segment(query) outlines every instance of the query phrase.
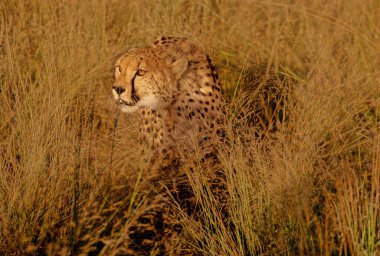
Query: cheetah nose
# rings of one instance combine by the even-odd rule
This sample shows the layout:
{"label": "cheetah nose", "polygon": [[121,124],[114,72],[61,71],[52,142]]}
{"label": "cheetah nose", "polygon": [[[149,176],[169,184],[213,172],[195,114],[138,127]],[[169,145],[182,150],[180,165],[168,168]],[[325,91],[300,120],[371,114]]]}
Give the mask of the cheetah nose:
{"label": "cheetah nose", "polygon": [[120,94],[124,92],[126,90],[122,87],[118,86],[113,86],[113,88],[116,92],[116,93],[120,95]]}

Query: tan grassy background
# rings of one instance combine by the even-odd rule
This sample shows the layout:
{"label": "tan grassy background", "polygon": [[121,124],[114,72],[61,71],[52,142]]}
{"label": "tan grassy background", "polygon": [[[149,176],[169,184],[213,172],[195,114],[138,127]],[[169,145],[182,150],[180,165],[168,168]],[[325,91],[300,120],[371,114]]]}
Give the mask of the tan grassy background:
{"label": "tan grassy background", "polygon": [[[202,186],[198,176],[192,177],[193,188],[204,210],[204,226],[200,227],[185,215],[181,221],[188,236],[188,247],[205,255],[380,255],[380,26],[380,2],[376,0],[328,1],[319,0],[265,1],[242,0],[156,1],[87,0],[81,1],[65,0],[57,1],[33,0],[23,1],[1,0],[0,8],[0,255],[46,254],[50,255],[85,254],[91,251],[96,254],[113,255],[126,253],[131,224],[154,204],[147,199],[149,187],[144,178],[148,176],[133,147],[136,142],[136,121],[133,116],[120,115],[117,130],[113,130],[116,107],[111,96],[112,64],[116,56],[130,47],[147,45],[160,35],[188,37],[211,55],[218,69],[229,108],[226,124],[229,144],[219,147],[223,170],[227,178],[227,190],[231,204],[228,208],[231,221],[237,228],[231,233],[221,216],[217,215],[212,195]],[[176,248],[173,244],[173,255],[180,254]]]}

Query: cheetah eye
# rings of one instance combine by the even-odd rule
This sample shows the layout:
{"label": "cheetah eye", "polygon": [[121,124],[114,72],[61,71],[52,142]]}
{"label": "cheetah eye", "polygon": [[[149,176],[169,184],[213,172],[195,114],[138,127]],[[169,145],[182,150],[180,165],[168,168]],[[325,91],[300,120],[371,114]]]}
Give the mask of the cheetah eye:
{"label": "cheetah eye", "polygon": [[143,76],[146,72],[146,70],[138,69],[136,75],[141,76]]}

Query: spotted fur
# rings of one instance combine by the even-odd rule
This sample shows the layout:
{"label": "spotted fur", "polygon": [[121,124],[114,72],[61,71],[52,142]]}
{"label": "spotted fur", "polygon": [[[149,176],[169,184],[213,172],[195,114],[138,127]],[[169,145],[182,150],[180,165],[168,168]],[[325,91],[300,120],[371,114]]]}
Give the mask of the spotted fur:
{"label": "spotted fur", "polygon": [[137,49],[131,49],[121,56],[115,63],[115,83],[113,87],[113,93],[122,110],[126,112],[139,112],[141,116],[140,128],[141,142],[154,151],[154,159],[157,166],[162,166],[164,159],[179,159],[185,154],[194,153],[194,146],[199,147],[204,155],[212,154],[213,150],[211,138],[220,131],[220,124],[223,117],[223,102],[220,84],[216,69],[208,55],[185,38],[167,37],[162,37],[153,42],[153,46]]}

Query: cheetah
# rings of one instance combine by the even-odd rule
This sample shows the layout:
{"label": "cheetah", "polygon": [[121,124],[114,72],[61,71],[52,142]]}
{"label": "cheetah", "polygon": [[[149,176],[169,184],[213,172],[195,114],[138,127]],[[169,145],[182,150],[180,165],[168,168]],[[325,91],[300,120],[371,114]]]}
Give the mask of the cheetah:
{"label": "cheetah", "polygon": [[[134,113],[140,116],[140,142],[144,149],[149,149],[153,154],[149,170],[165,171],[165,175],[158,175],[165,191],[155,191],[158,195],[165,194],[168,189],[171,196],[165,198],[174,198],[182,208],[193,214],[197,206],[193,199],[194,195],[189,183],[186,178],[186,173],[181,173],[180,168],[182,159],[199,152],[201,159],[207,162],[215,162],[215,141],[222,136],[223,130],[221,125],[225,114],[225,108],[218,76],[210,57],[202,50],[184,38],[168,37],[160,37],[150,46],[142,48],[132,48],[118,58],[114,65],[115,79],[112,89],[113,95],[121,111],[128,113]],[[173,211],[168,206],[152,210],[143,216],[141,227],[136,227],[136,238],[143,237],[143,239],[134,239],[133,243],[142,251],[146,244],[163,244],[166,239],[174,242],[181,233],[181,229]],[[218,183],[211,174],[211,187]],[[158,231],[156,223],[163,223],[162,231]],[[145,250],[143,254],[149,254],[149,250]],[[147,218],[151,226],[147,227]],[[155,234],[147,237],[146,233]],[[175,170],[170,173],[170,167]],[[156,234],[150,231],[157,230]]]}
{"label": "cheetah", "polygon": [[221,92],[221,87],[216,70],[209,56],[185,38],[167,37],[160,37],[151,46],[143,48],[132,48],[118,58],[114,66],[115,70],[115,81],[112,88],[113,95],[121,110],[126,113],[137,113],[141,116],[140,120],[140,140],[146,147],[150,147],[155,153],[153,159],[161,166],[163,159],[178,159],[193,152],[194,143],[207,158],[213,151],[210,139],[216,134],[221,133],[220,126],[223,117],[224,103]]}

